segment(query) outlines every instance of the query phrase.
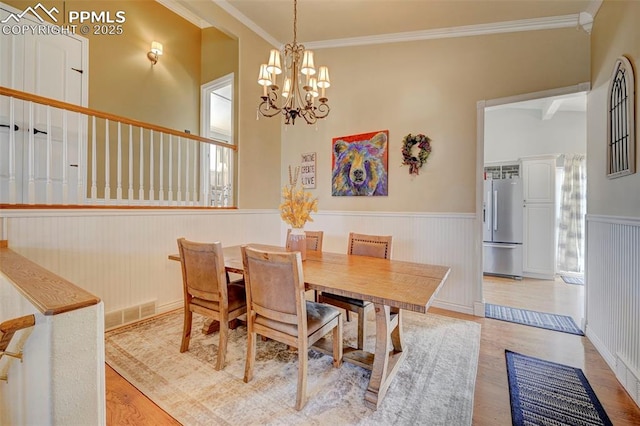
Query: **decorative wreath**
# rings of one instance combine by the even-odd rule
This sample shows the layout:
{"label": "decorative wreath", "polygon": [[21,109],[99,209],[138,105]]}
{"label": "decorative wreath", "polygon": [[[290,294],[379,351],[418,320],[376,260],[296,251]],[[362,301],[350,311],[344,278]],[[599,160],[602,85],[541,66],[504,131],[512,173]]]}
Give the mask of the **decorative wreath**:
{"label": "decorative wreath", "polygon": [[[423,134],[411,135],[413,134],[409,134],[404,137],[402,150],[403,160],[403,165],[409,165],[410,169],[409,170],[410,174],[419,174],[419,170],[426,162],[431,152],[431,144],[430,146],[431,139]],[[416,144],[420,148],[417,157],[413,154],[413,148]]]}

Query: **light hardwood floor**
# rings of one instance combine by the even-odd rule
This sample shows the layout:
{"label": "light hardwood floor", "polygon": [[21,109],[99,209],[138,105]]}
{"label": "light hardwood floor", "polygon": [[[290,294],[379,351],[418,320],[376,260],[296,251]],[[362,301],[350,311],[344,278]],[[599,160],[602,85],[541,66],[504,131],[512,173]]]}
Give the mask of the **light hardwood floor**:
{"label": "light hardwood floor", "polygon": [[[613,373],[586,337],[557,332],[490,319],[476,317],[440,309],[433,308],[428,312],[477,322],[483,325],[474,400],[473,425],[511,425],[510,405],[504,353],[505,349],[577,367],[582,369],[614,425],[640,425],[640,410],[617,381]],[[582,302],[584,287],[566,284],[562,280],[548,281],[525,279],[521,281],[503,278],[485,277],[484,292],[485,302],[572,316],[578,325],[582,327]],[[107,366],[107,425],[164,425],[179,424],[115,372]]]}

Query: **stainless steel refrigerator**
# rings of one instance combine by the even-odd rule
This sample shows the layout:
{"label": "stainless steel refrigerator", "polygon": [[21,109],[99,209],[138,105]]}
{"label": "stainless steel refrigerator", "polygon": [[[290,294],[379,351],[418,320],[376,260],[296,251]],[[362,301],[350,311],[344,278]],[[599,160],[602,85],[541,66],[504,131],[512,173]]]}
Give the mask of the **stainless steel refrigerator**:
{"label": "stainless steel refrigerator", "polygon": [[484,181],[483,222],[483,270],[485,274],[508,276],[522,278],[523,262],[523,196],[522,181],[519,177],[509,179],[489,179]]}

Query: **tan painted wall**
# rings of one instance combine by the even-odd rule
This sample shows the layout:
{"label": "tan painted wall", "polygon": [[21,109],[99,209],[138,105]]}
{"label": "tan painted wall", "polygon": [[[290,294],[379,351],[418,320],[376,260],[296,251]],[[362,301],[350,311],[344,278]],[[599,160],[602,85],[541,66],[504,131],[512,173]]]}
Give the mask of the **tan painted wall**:
{"label": "tan painted wall", "polygon": [[189,4],[193,11],[202,17],[214,17],[216,28],[238,39],[239,51],[239,70],[235,80],[239,90],[238,99],[237,132],[239,163],[238,161],[239,183],[239,208],[277,208],[280,201],[280,121],[273,119],[256,120],[256,109],[261,91],[256,81],[260,64],[267,60],[270,45],[234,18],[212,2],[197,1]]}
{"label": "tan painted wall", "polygon": [[[302,152],[317,152],[317,188],[311,192],[318,196],[320,210],[367,211],[450,212],[470,213],[475,211],[476,177],[476,106],[479,101],[573,85],[589,80],[589,35],[574,28],[495,35],[317,50],[316,63],[330,66],[332,85],[327,93],[331,108],[330,116],[315,128],[301,124],[283,131],[282,182],[287,182],[286,165],[297,163]],[[331,141],[334,137],[389,129],[389,197],[331,197]],[[407,166],[402,166],[402,138],[409,133],[423,133],[432,138],[432,154],[418,176],[410,177]]]}
{"label": "tan painted wall", "polygon": [[[592,81],[592,89],[588,96],[587,163],[588,177],[587,202],[588,214],[640,217],[640,150],[638,139],[640,120],[640,109],[638,105],[638,82],[640,78],[640,27],[638,23],[640,19],[640,2],[632,1],[605,1],[596,17],[592,33],[592,60],[591,65]],[[634,67],[636,83],[636,174],[611,180],[606,177],[606,115],[608,86],[616,59],[622,55],[627,55]]]}

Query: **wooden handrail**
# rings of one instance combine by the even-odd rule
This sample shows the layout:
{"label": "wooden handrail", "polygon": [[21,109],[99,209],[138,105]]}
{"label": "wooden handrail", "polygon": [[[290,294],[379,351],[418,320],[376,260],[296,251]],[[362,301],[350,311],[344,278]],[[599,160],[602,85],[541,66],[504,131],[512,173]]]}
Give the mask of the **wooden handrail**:
{"label": "wooden handrail", "polygon": [[9,345],[12,338],[14,334],[18,331],[35,325],[35,316],[33,314],[24,316],[4,321],[5,322],[0,323],[0,357],[4,354]]}
{"label": "wooden handrail", "polygon": [[203,137],[148,123],[143,122],[112,114],[99,111],[73,104],[21,91],[0,86],[0,94],[14,98],[37,103],[84,114],[86,115],[118,122],[158,132],[196,141],[219,146],[237,151],[237,146],[230,144],[217,141]]}
{"label": "wooden handrail", "polygon": [[[0,203],[0,211],[5,209],[22,210],[71,210],[75,209],[92,210],[175,210],[179,208],[181,210],[238,210],[238,206],[224,206],[220,207],[216,206],[178,206],[156,205],[151,206],[145,205],[97,205],[75,204],[58,205],[36,204],[14,204]],[[0,247],[3,247],[2,242],[0,239]]]}
{"label": "wooden handrail", "polygon": [[43,315],[55,315],[98,304],[101,300],[92,294],[31,261],[8,248],[0,248],[0,271],[15,285],[16,289],[38,309]]}

